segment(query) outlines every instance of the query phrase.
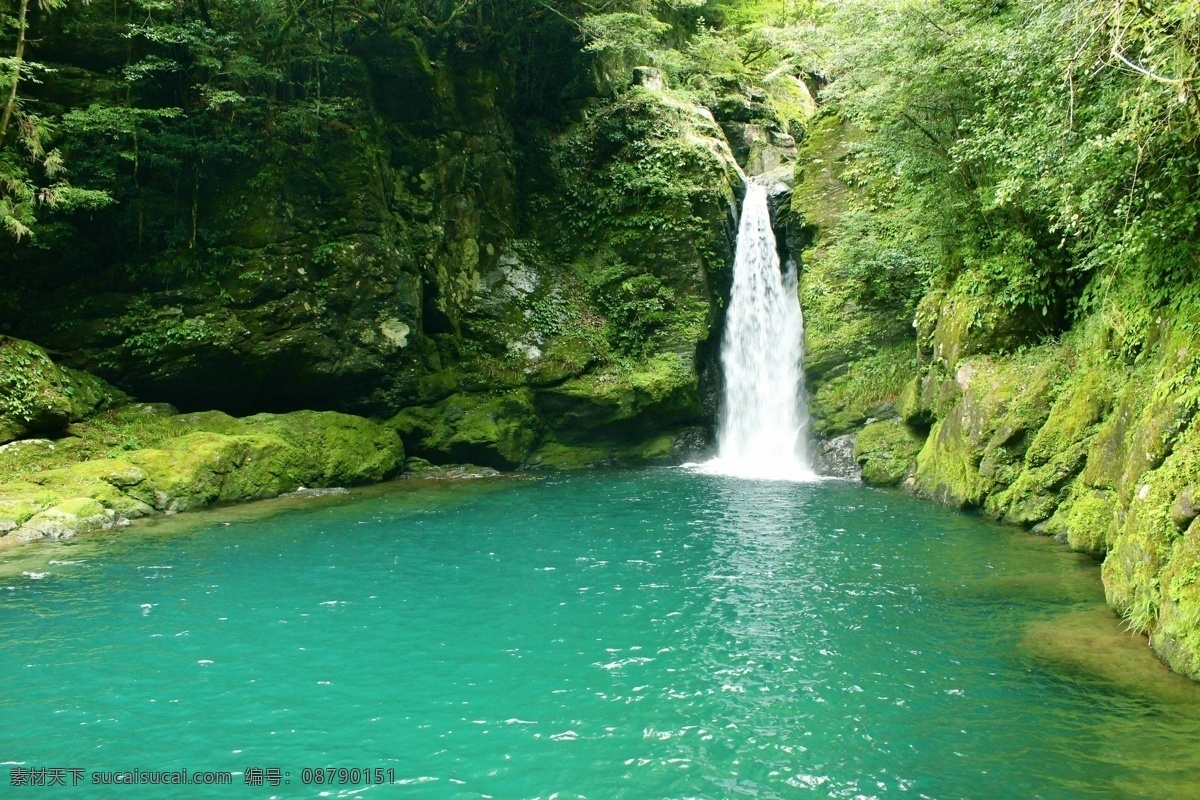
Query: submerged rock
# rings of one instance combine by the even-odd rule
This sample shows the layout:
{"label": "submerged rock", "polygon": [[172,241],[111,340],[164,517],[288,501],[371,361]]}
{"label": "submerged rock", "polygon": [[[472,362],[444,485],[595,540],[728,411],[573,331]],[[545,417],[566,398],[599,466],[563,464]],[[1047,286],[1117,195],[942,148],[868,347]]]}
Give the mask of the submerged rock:
{"label": "submerged rock", "polygon": [[350,493],[348,489],[341,487],[318,488],[300,487],[296,490],[279,496],[285,498],[316,498],[347,495]]}
{"label": "submerged rock", "polygon": [[464,480],[499,477],[503,474],[496,469],[470,464],[451,464],[435,465],[423,459],[413,458],[406,462],[404,477],[409,479]]}

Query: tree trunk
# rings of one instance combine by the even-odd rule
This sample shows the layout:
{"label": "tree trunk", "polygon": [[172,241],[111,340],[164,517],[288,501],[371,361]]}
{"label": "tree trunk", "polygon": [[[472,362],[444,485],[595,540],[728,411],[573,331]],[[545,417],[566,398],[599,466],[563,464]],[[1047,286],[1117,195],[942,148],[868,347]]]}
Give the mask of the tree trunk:
{"label": "tree trunk", "polygon": [[17,103],[17,92],[26,40],[28,0],[21,0],[19,16],[19,30],[12,78],[13,84],[0,121],[0,143],[4,139]]}

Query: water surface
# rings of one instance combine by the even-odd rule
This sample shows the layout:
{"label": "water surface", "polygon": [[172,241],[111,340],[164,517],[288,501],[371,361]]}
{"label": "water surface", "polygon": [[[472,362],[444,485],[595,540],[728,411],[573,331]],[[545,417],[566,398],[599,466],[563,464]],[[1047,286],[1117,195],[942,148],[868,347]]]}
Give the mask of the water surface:
{"label": "water surface", "polygon": [[[0,763],[97,769],[205,769],[237,772],[234,787],[186,790],[195,797],[628,798],[1079,798],[1200,796],[1200,697],[1190,683],[1165,672],[1104,610],[1095,564],[1043,540],[890,493],[839,482],[763,483],[659,470],[454,483],[404,481],[345,500],[312,500],[266,516],[231,509],[32,551],[0,553],[9,570],[0,577]],[[403,787],[301,786],[301,769],[320,766],[389,767]],[[178,789],[109,787],[104,791],[30,789],[39,796],[174,797]],[[279,767],[292,781],[277,788],[245,788],[241,774],[248,767]]]}

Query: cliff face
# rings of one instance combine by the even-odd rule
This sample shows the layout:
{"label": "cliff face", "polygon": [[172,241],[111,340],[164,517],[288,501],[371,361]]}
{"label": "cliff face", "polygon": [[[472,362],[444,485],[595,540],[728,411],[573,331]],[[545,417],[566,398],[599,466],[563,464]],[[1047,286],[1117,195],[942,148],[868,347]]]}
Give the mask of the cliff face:
{"label": "cliff face", "polygon": [[[185,411],[215,408],[236,414],[320,408],[389,418],[417,457],[505,466],[667,460],[704,443],[708,416],[703,398],[716,376],[704,373],[727,279],[741,175],[723,132],[711,112],[675,97],[656,73],[595,64],[558,17],[549,14],[529,35],[544,54],[536,69],[519,69],[485,47],[420,38],[406,31],[365,36],[327,66],[321,90],[329,113],[298,134],[280,124],[276,136],[234,131],[186,176],[155,170],[147,142],[133,200],[77,217],[52,252],[23,244],[2,259],[4,332],[45,345],[62,363],[100,376],[137,397],[172,403]],[[103,12],[88,7],[55,28],[44,52],[64,59],[38,100],[64,116],[91,99],[117,97],[122,53],[87,50],[78,39],[106,25]],[[84,164],[106,144],[80,135],[75,163]]]}
{"label": "cliff face", "polygon": [[1192,312],[1153,312],[1147,288],[1137,274],[1100,273],[1090,291],[1097,300],[1062,334],[1048,333],[1041,309],[1006,309],[975,288],[969,276],[925,295],[914,310],[899,304],[865,305],[830,254],[857,233],[846,218],[853,213],[853,190],[843,179],[855,162],[854,131],[833,117],[820,124],[802,156],[793,210],[809,235],[802,286],[808,323],[808,369],[817,431],[827,439],[849,438],[865,482],[902,486],[918,495],[1029,528],[1103,560],[1102,574],[1108,601],[1173,669],[1200,679],[1200,527],[1195,523],[1200,482],[1200,384],[1200,348],[1195,303],[1178,305]]}
{"label": "cliff face", "polygon": [[906,389],[898,409],[907,423],[931,426],[910,480],[915,491],[943,502],[967,508],[1059,538],[1075,549],[1104,559],[1102,573],[1108,602],[1137,630],[1146,632],[1156,652],[1174,669],[1200,679],[1200,595],[1195,584],[1200,571],[1195,502],[1200,481],[1197,374],[1200,370],[1200,349],[1194,318],[1165,315],[1128,324],[1141,309],[1136,285],[1116,285],[1102,308],[1082,318],[1063,336],[1014,354],[996,355],[995,332],[963,320],[979,307],[957,291],[937,300],[930,327],[919,331],[919,341],[928,347],[929,365]]}

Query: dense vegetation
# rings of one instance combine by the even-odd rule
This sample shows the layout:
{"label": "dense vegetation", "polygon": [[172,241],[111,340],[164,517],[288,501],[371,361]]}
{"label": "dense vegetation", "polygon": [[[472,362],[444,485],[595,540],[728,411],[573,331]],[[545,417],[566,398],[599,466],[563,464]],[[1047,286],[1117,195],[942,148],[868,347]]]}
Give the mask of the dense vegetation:
{"label": "dense vegetation", "polygon": [[[714,108],[748,84],[764,89],[770,110],[800,133],[808,110],[785,78],[803,76],[833,112],[856,124],[861,136],[855,175],[864,199],[847,219],[841,259],[864,304],[914,306],[926,289],[970,273],[972,286],[1005,306],[1035,312],[1047,332],[1058,330],[1109,284],[1087,278],[1122,271],[1141,275],[1148,307],[1192,297],[1176,290],[1194,271],[1197,167],[1197,25],[1195,4],[1051,0],[886,2],[771,0],[630,0],[604,3],[473,0],[353,0],[347,3],[136,0],[106,6],[23,0],[9,4],[2,19],[9,39],[4,60],[0,221],[9,236],[45,249],[80,247],[70,234],[119,227],[121,259],[144,280],[164,280],[197,267],[190,255],[206,244],[198,210],[207,184],[267,141],[288,161],[309,158],[329,121],[361,125],[361,102],[345,59],[370,47],[373,37],[402,31],[421,39],[436,58],[436,47],[473,52],[521,77],[520,116],[559,116],[579,90],[558,74],[579,45],[606,63],[657,65],[677,89]],[[73,58],[109,76],[101,84],[61,91],[70,76],[54,65]],[[89,52],[62,54],[86,38]],[[155,269],[141,275],[138,265],[149,259]]]}

